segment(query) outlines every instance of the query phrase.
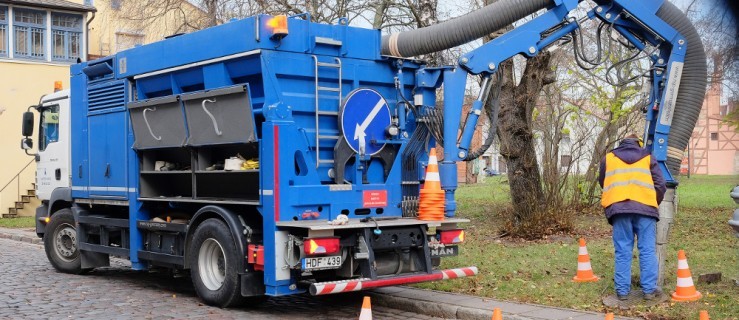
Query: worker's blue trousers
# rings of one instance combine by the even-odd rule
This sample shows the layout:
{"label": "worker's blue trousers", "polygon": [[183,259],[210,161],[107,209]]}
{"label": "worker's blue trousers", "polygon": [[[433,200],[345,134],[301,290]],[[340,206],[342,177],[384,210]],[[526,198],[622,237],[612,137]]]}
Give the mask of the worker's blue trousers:
{"label": "worker's blue trousers", "polygon": [[636,234],[637,240],[637,247],[639,251],[640,277],[641,288],[645,294],[652,293],[657,289],[658,265],[656,254],[656,219],[648,216],[637,214],[618,214],[612,217],[613,229],[613,241],[615,252],[615,292],[620,295],[625,295],[629,294],[631,286],[631,267],[633,248]]}

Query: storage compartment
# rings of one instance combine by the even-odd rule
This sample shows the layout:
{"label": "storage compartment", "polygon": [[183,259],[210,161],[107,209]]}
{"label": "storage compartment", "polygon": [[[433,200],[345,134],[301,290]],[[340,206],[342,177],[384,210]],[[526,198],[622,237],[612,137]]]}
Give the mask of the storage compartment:
{"label": "storage compartment", "polygon": [[138,250],[139,258],[146,260],[153,264],[165,266],[184,266],[185,239],[188,225],[185,223],[168,223],[160,220],[158,221],[138,220],[137,227],[145,236],[144,250]]}
{"label": "storage compartment", "polygon": [[[258,151],[258,144],[233,144],[217,146],[200,147],[195,149],[196,160],[195,170],[196,192],[196,198],[200,200],[246,202],[257,202],[259,198],[259,182]],[[222,168],[228,158],[239,157],[248,160],[252,160],[251,167],[227,171]]]}
{"label": "storage compartment", "polygon": [[166,97],[151,99],[129,103],[128,106],[135,138],[134,149],[144,149],[170,147],[179,147],[183,146],[187,138],[186,128],[184,114],[178,96],[168,96]]}
{"label": "storage compartment", "polygon": [[146,241],[144,244],[144,250],[149,252],[160,253],[176,256],[184,256],[185,238],[184,233],[179,233],[155,231],[148,231],[146,234]]}
{"label": "storage compartment", "polygon": [[154,149],[141,151],[141,156],[140,169],[142,173],[191,172],[191,166],[192,156],[190,150],[185,148],[165,148],[163,149]]}
{"label": "storage compartment", "polygon": [[254,120],[247,85],[238,85],[230,87],[202,92],[183,95],[181,97],[186,111],[189,134],[186,145],[197,146],[220,144],[256,142],[256,136]]}
{"label": "storage compartment", "polygon": [[173,201],[180,199],[184,200],[191,199],[193,195],[192,180],[192,175],[190,171],[165,171],[161,173],[153,172],[142,172],[140,182],[140,196],[143,198],[155,198],[170,199]]}
{"label": "storage compartment", "polygon": [[201,200],[222,201],[247,202],[259,202],[259,176],[258,171],[249,170],[247,171],[240,171],[200,172],[196,173],[197,189],[197,199]]}
{"label": "storage compartment", "polygon": [[[236,144],[195,148],[196,164],[195,169],[196,173],[207,172],[223,172],[225,163],[227,159],[240,156],[247,160],[254,159],[258,160],[258,145],[254,143],[255,144]],[[227,172],[235,172],[242,171],[244,170],[235,170]],[[258,168],[249,168],[252,169],[258,171]]]}
{"label": "storage compartment", "polygon": [[192,187],[192,154],[190,150],[185,148],[163,148],[161,149],[144,150],[140,152],[140,194],[142,198],[191,198],[193,194]]}

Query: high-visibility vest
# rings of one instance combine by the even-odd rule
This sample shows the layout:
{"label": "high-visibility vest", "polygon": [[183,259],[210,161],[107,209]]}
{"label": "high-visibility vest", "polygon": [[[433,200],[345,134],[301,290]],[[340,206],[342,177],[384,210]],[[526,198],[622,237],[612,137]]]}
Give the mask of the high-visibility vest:
{"label": "high-visibility vest", "polygon": [[605,208],[615,203],[627,200],[635,201],[650,206],[658,208],[656,193],[650,169],[651,156],[647,156],[635,163],[629,164],[620,159],[612,152],[606,154],[606,170],[601,201],[602,206]]}

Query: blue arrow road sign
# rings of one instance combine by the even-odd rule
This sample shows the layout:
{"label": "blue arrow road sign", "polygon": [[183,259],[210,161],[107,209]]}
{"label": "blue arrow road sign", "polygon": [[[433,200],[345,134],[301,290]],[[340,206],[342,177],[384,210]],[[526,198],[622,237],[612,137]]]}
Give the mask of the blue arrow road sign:
{"label": "blue arrow road sign", "polygon": [[357,153],[363,153],[367,155],[374,155],[384,147],[384,143],[373,144],[371,140],[385,140],[385,129],[391,124],[391,117],[389,108],[387,102],[377,91],[370,89],[363,88],[356,90],[349,94],[345,100],[341,117],[341,125],[344,138],[350,147]]}

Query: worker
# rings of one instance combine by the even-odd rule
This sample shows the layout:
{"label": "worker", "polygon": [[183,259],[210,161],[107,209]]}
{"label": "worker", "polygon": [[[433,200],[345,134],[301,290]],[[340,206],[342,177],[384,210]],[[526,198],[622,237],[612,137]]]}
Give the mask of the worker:
{"label": "worker", "polygon": [[664,196],[666,189],[665,181],[656,161],[644,147],[641,139],[635,134],[630,134],[620,142],[619,146],[605,156],[601,163],[599,181],[603,191],[601,201],[606,217],[613,228],[613,241],[615,253],[615,266],[614,277],[616,294],[619,300],[627,300],[631,289],[631,267],[633,247],[636,235],[637,247],[639,251],[640,281],[645,300],[662,299],[662,290],[657,286],[658,272],[658,263],[656,255],[656,223],[659,218],[658,207]]}

